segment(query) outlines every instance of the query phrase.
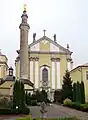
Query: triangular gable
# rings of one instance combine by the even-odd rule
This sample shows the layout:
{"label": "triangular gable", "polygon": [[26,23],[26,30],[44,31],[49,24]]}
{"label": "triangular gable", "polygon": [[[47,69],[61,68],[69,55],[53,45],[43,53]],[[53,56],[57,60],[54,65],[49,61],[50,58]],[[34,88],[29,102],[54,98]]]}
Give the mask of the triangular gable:
{"label": "triangular gable", "polygon": [[[52,40],[46,36],[43,36],[43,37],[37,40],[29,45],[30,51],[33,51],[31,50],[35,51],[35,48],[38,52],[39,50],[39,43],[44,40],[47,41],[49,41],[51,44],[51,49],[54,48],[53,50],[55,50],[52,52],[59,52],[65,53],[72,54],[72,52],[58,44],[58,43]],[[60,48],[60,51],[59,50]]]}

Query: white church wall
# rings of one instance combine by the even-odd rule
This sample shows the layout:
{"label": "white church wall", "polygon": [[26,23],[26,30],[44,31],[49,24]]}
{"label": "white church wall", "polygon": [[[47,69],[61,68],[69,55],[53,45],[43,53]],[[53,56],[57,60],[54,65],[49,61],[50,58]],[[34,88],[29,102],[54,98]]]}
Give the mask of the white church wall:
{"label": "white church wall", "polygon": [[33,61],[30,61],[30,79],[32,83],[33,81]]}
{"label": "white church wall", "polygon": [[39,51],[40,49],[40,44],[38,43],[34,45],[30,48],[30,51]]}
{"label": "white church wall", "polygon": [[60,89],[61,88],[60,81],[60,61],[58,61],[56,62],[57,74],[57,89]]}
{"label": "white church wall", "polygon": [[55,89],[55,63],[56,62],[52,61],[52,89]]}
{"label": "white church wall", "polygon": [[67,64],[68,65],[68,69],[70,72],[71,68],[71,64],[69,60]]}
{"label": "white church wall", "polygon": [[40,87],[38,85],[38,78],[39,80],[38,75],[38,61],[35,61],[35,88],[36,88]]}
{"label": "white church wall", "polygon": [[53,52],[59,52],[59,48],[53,44],[51,42],[50,45],[50,51]]}

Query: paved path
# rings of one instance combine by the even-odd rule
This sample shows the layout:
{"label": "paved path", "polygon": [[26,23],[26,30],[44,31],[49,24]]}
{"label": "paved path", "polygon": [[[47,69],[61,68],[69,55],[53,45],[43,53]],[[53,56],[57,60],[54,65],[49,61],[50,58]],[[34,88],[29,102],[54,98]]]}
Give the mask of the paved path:
{"label": "paved path", "polygon": [[[69,108],[59,105],[54,105],[50,107],[47,107],[47,111],[48,111],[46,116],[49,118],[55,118],[68,116],[66,117],[70,116],[69,117],[73,116],[71,117],[75,116],[81,119],[82,120],[88,120],[88,113],[83,112],[73,109]],[[40,107],[33,107],[29,108],[31,109],[32,116],[35,117],[40,117]]]}
{"label": "paved path", "polygon": [[[55,118],[69,116],[69,117],[74,116],[75,116],[81,119],[82,120],[88,120],[88,113],[83,112],[73,109],[68,108],[60,105],[53,105],[49,107],[48,105],[47,110],[48,111],[46,115],[48,118]],[[38,106],[34,107],[30,107],[31,113],[33,118],[38,117],[36,118],[40,117],[40,107],[36,107]],[[0,116],[0,120],[16,120],[16,118],[21,117],[23,116],[11,116],[13,117],[9,116],[4,118],[3,116]],[[6,119],[7,118],[9,119]]]}

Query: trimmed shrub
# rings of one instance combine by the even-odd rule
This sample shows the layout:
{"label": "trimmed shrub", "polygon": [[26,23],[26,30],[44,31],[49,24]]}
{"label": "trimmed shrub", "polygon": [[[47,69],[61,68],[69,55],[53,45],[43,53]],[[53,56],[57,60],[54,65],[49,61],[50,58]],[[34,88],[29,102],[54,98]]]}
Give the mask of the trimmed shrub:
{"label": "trimmed shrub", "polygon": [[63,101],[64,105],[68,106],[68,105],[72,104],[72,101],[71,100],[67,98],[68,99],[66,99]]}

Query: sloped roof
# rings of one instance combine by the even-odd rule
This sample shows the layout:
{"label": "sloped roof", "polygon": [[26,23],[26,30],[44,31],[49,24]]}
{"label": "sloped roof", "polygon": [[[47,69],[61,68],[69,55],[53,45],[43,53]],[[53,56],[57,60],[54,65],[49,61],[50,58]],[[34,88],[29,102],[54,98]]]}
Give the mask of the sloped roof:
{"label": "sloped roof", "polygon": [[84,67],[88,67],[88,63],[86,63],[81,65],[80,65],[74,68],[69,72],[71,72],[79,68]]}

